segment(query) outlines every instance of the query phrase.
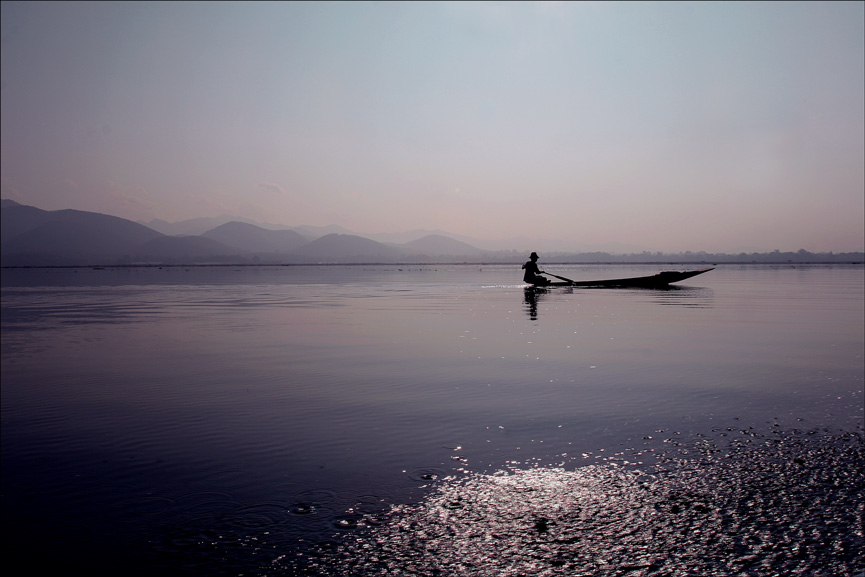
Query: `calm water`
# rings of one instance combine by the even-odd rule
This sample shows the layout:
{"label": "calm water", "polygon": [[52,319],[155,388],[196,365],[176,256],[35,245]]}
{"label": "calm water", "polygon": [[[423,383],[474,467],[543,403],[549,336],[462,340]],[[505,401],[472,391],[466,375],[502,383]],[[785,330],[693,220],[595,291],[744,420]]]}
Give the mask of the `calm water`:
{"label": "calm water", "polygon": [[[563,510],[573,513],[603,493],[608,519],[643,506],[610,492],[624,470],[637,467],[670,473],[683,454],[711,442],[744,477],[783,457],[761,453],[770,441],[785,446],[784,460],[813,470],[832,469],[839,502],[858,522],[839,509],[826,530],[803,524],[797,536],[822,532],[800,574],[854,575],[863,570],[861,554],[822,551],[832,543],[862,540],[861,463],[865,334],[865,271],[862,266],[722,266],[673,290],[523,288],[519,266],[454,266],[258,267],[4,270],[2,274],[2,502],[4,557],[32,566],[118,574],[257,575],[328,574],[399,574],[412,571],[458,575],[624,574],[621,536],[605,541],[602,527],[582,528],[599,539],[591,549],[609,559],[580,558],[573,541],[554,560],[496,566],[507,554],[484,558],[491,539],[508,547],[513,559],[537,559],[532,544],[507,532],[523,524],[533,536],[563,545]],[[455,555],[460,520],[430,529],[430,511],[441,511],[441,500],[465,500],[486,494],[484,508],[467,506],[477,527],[494,517],[499,526],[474,532],[478,546]],[[579,280],[654,274],[663,266],[547,266],[553,273]],[[713,562],[699,574],[728,574],[734,561],[742,574],[759,575],[764,548],[747,549]],[[628,565],[634,575],[684,575],[667,547]],[[665,477],[653,477],[639,503],[657,499],[652,512],[680,512]],[[677,479],[736,507],[743,496],[704,475]],[[502,478],[533,488],[533,513],[503,514],[528,501],[501,494]],[[690,521],[723,541],[732,532],[717,513],[715,521]],[[731,449],[725,437],[747,431],[760,450]],[[642,516],[656,549],[661,522]],[[767,519],[784,517],[770,503],[760,510]],[[687,470],[719,471],[720,461]],[[448,546],[435,540],[445,533],[452,536]],[[407,544],[400,535],[425,535]]]}

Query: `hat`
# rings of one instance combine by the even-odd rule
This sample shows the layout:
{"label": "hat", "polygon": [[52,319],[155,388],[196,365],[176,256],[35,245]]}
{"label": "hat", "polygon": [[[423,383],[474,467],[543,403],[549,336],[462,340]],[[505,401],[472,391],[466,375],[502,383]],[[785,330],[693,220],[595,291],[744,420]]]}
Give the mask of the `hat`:
{"label": "hat", "polygon": [[530,256],[530,259],[536,260],[540,258],[536,252],[532,252]]}

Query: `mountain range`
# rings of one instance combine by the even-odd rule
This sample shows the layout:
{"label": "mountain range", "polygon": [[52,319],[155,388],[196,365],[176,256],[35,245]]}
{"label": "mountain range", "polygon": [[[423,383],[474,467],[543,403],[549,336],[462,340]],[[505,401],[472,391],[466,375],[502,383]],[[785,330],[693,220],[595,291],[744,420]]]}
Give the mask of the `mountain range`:
{"label": "mountain range", "polygon": [[[308,228],[305,235],[296,230],[266,228],[248,222],[228,221],[193,235],[171,235],[141,223],[103,214],[69,209],[48,211],[5,199],[0,202],[0,254],[3,266],[74,266],[140,264],[191,264],[214,263],[262,264],[376,263],[459,261],[483,256],[487,252],[469,244],[440,234],[431,234],[403,243],[384,243],[357,235],[338,232],[316,235]],[[195,225],[216,224],[210,219],[196,219]],[[161,229],[170,228],[170,223],[161,223]]]}
{"label": "mountain range", "polygon": [[[337,226],[288,228],[284,226],[249,222],[225,216],[170,223],[159,221],[142,223],[104,214],[70,209],[48,211],[3,199],[0,203],[0,266],[26,266],[192,265],[197,264],[334,264],[379,263],[457,263],[461,262],[520,263],[529,252],[485,250],[459,237],[436,231],[414,231],[385,235],[359,235]],[[602,251],[571,253],[544,251],[544,263],[862,263],[865,259],[863,252],[840,253],[782,252],[776,250],[770,253],[709,254],[688,252],[673,254],[643,252],[611,253]]]}

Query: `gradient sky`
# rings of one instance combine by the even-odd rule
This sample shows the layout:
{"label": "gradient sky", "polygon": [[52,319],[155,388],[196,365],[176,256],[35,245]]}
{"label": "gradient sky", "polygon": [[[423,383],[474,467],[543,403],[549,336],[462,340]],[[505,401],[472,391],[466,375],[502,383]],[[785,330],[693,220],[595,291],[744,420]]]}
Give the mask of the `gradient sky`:
{"label": "gradient sky", "polygon": [[651,251],[864,250],[865,239],[865,2],[725,2],[351,3],[2,2],[2,197],[46,209],[77,208],[146,221],[156,218],[172,221],[226,213],[289,226],[338,224],[363,234],[426,228],[483,238],[530,237],[554,239],[561,250],[587,250],[610,242]]}

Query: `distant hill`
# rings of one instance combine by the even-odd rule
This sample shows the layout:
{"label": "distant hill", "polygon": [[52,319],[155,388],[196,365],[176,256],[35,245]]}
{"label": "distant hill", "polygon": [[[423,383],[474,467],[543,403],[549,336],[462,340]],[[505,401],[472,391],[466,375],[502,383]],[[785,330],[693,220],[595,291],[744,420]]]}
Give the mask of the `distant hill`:
{"label": "distant hill", "polygon": [[165,235],[136,222],[104,214],[72,210],[47,211],[4,200],[0,214],[0,228],[2,235],[0,254],[3,266],[69,266],[126,264],[136,262],[146,262],[188,264],[199,262],[213,262],[238,261],[238,255],[248,252],[213,239],[197,236],[175,237]]}
{"label": "distant hill", "polygon": [[58,216],[51,213],[34,207],[21,205],[12,201],[4,200],[0,212],[0,240],[4,243],[19,235],[35,228],[38,226],[56,219]]}
{"label": "distant hill", "polygon": [[488,252],[471,245],[442,235],[434,234],[409,242],[404,243],[404,246],[423,254],[432,255],[475,256],[479,256]]}
{"label": "distant hill", "polygon": [[[425,237],[434,235],[445,236],[451,238],[460,239],[455,235],[451,235],[438,230],[418,229],[391,233],[363,234],[360,235],[385,244],[395,244],[404,245],[409,242],[421,239]],[[474,240],[468,240],[462,239],[466,242],[471,242]]]}
{"label": "distant hill", "polygon": [[305,225],[292,227],[291,229],[310,239],[315,239],[330,234],[354,234],[353,232],[338,225],[320,226],[314,226]]}
{"label": "distant hill", "polygon": [[206,232],[230,222],[243,222],[257,226],[269,230],[282,230],[290,228],[280,225],[275,225],[268,223],[261,223],[248,219],[223,214],[217,217],[202,217],[169,223],[169,222],[159,219],[154,219],[148,222],[141,223],[164,234],[173,236],[184,235],[192,236],[197,235],[202,235]]}
{"label": "distant hill", "polygon": [[158,232],[140,224],[122,218],[96,213],[72,210],[46,211],[29,206],[4,204],[0,213],[0,229],[2,233],[2,246],[0,250],[3,265],[30,264],[42,265],[99,264],[113,263],[130,256],[139,246],[162,235]]}
{"label": "distant hill", "polygon": [[237,262],[242,259],[241,255],[245,252],[212,239],[201,236],[169,236],[163,235],[143,243],[135,249],[135,260],[141,262],[152,262],[176,264],[186,264],[204,261],[209,262]]}
{"label": "distant hill", "polygon": [[366,238],[354,235],[337,234],[333,233],[320,237],[304,245],[296,250],[294,254],[309,262],[397,262],[403,254],[400,250]]}
{"label": "distant hill", "polygon": [[252,253],[290,253],[308,242],[307,238],[293,230],[269,230],[244,222],[232,221],[205,232],[200,236],[218,241],[226,245],[236,247]]}

